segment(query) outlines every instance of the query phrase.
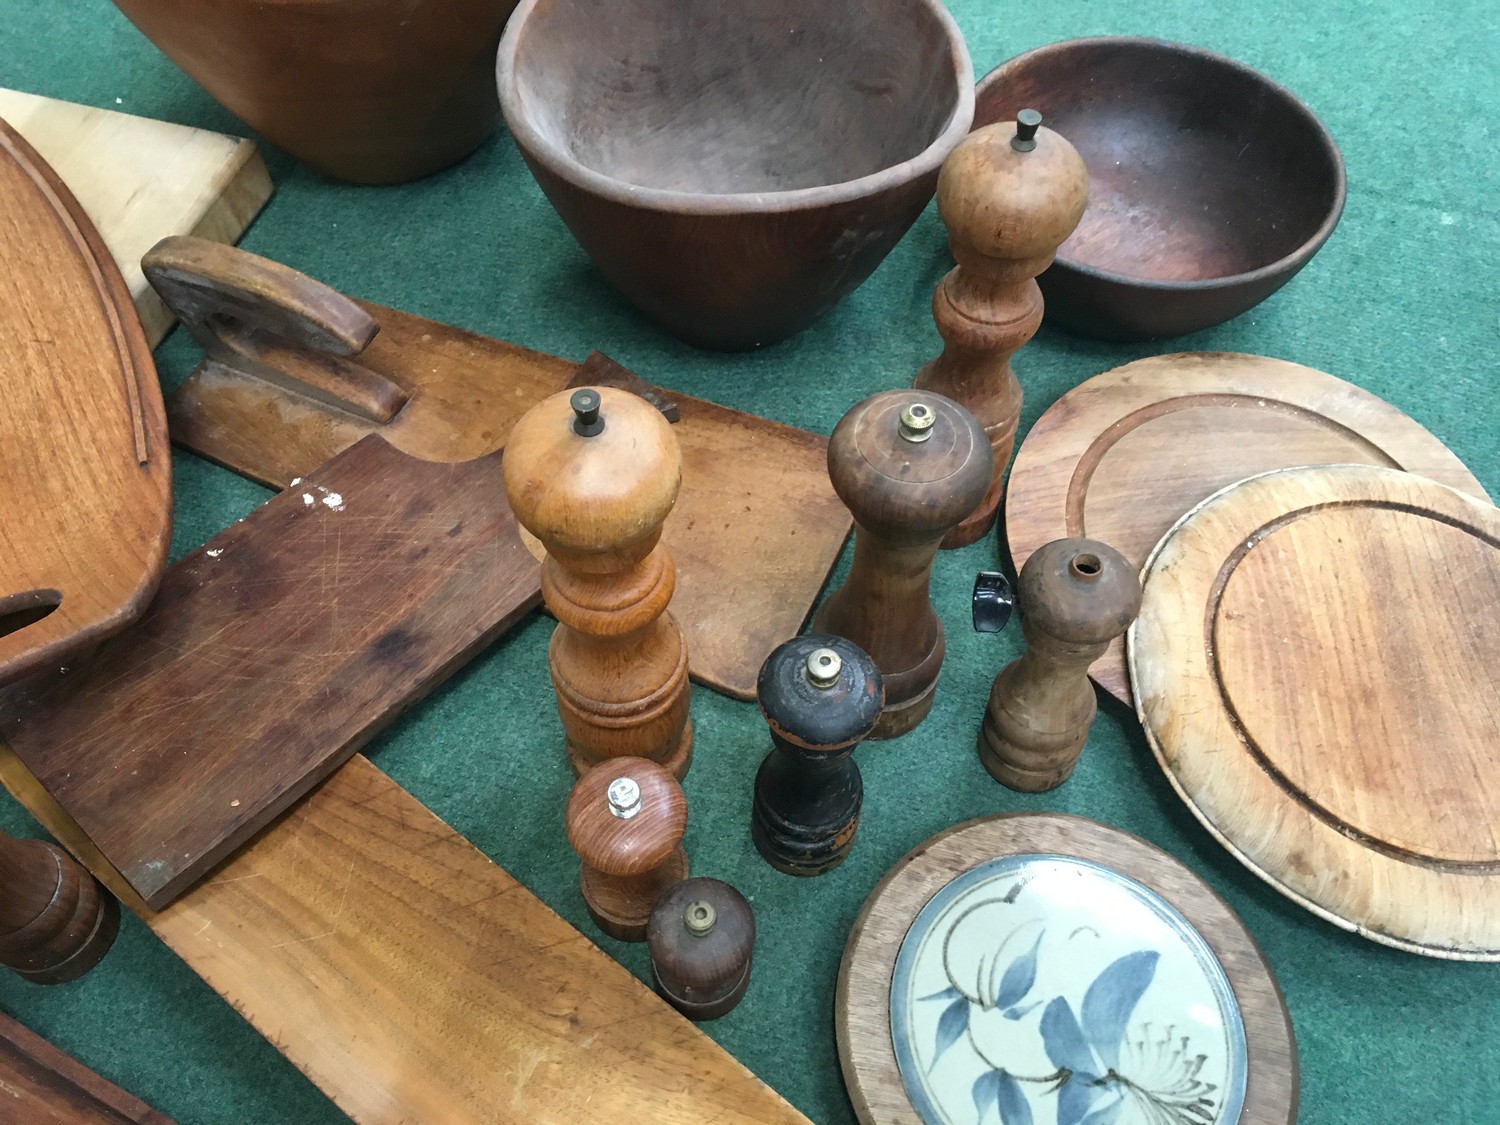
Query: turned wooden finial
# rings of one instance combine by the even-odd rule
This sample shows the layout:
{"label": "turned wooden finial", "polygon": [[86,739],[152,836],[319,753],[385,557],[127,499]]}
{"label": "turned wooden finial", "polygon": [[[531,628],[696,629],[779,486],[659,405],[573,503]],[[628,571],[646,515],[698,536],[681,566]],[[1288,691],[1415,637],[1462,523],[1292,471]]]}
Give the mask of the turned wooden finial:
{"label": "turned wooden finial", "polygon": [[675,585],[675,566],[658,539],[681,486],[681,456],[669,423],[644,399],[611,387],[560,392],[533,407],[512,429],[503,460],[506,491],[517,520],[547,548],[541,582],[546,605],[559,622],[549,649],[549,662],[570,761],[578,774],[609,758],[633,755],[662,763],[680,779],[689,767],[692,743],[686,643],[667,607]]}
{"label": "turned wooden finial", "polygon": [[1075,538],[1052,541],[1033,553],[1019,575],[1017,601],[1027,648],[1021,657],[1000,671],[993,684],[978,739],[979,757],[993,777],[1013,789],[1031,792],[1045,791],[1065,782],[1073,771],[1096,713],[1097,702],[1086,671],[1113,639],[1123,634],[1140,610],[1142,593],[1135,568],[1114,549],[1093,540]]}
{"label": "turned wooden finial", "polygon": [[883,676],[885,709],[868,739],[893,738],[914,728],[929,712],[945,649],[942,625],[929,600],[929,574],[941,540],[982,498],[992,476],[993,455],[981,427],[963,407],[938,393],[897,389],[877,394],[856,405],[841,419],[831,435],[828,457],[831,483],[856,520],[855,555],[847,582],[823,604],[815,618],[815,630],[849,639],[870,655]]}
{"label": "turned wooden finial", "polygon": [[697,878],[683,881],[663,894],[652,913],[647,931],[653,983],[659,995],[690,1020],[719,1019],[737,1005],[749,985],[756,923],[748,902],[733,886],[715,879]]}
{"label": "turned wooden finial", "polygon": [[645,941],[650,914],[663,892],[688,876],[688,860],[681,843],[688,817],[685,795],[674,776],[660,764],[636,757],[621,757],[599,764],[582,775],[574,786],[565,809],[568,839],[582,861],[580,880],[583,898],[591,916],[604,932],[623,941]]}
{"label": "turned wooden finial", "polygon": [[0,963],[35,983],[52,984],[73,980],[92,969],[110,948],[118,930],[119,905],[79,863],[53,844],[36,839],[15,839],[0,832]]}
{"label": "turned wooden finial", "polygon": [[1023,394],[1011,365],[1012,357],[1036,333],[1043,317],[1043,299],[1035,278],[1051,265],[1058,248],[1077,227],[1086,206],[1088,181],[1085,163],[1067,140],[1041,125],[1041,115],[1023,108],[1015,122],[1002,122],[974,131],[949,154],[940,173],[937,198],[956,266],[934,291],[933,314],[945,347],[942,353],[917,373],[915,387],[941,393],[964,405],[982,424],[995,454],[993,477],[983,501],[942,541],[945,548],[967,545],[984,536],[993,524],[1001,497],[1001,477],[1011,456]]}
{"label": "turned wooden finial", "polygon": [[774,745],[757,772],[752,809],[752,839],[764,858],[774,867],[788,874],[813,876],[832,870],[846,858],[854,842],[862,798],[862,779],[852,756],[857,743],[871,733],[885,703],[881,675],[869,655],[845,638],[811,633],[782,644],[767,658],[758,676],[758,700]]}

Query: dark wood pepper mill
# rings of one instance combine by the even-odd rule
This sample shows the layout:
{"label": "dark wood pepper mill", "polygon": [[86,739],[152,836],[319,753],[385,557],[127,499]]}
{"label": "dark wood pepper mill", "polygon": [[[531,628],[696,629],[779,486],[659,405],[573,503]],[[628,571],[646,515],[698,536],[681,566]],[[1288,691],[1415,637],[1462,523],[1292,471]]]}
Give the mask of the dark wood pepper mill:
{"label": "dark wood pepper mill", "polygon": [[610,387],[562,392],[535,405],[513,428],[502,460],[507,494],[518,521],[542,542],[548,553],[542,569],[542,589],[547,607],[559,622],[549,647],[549,663],[571,764],[579,774],[603,760],[621,756],[643,757],[662,763],[679,779],[688,771],[692,748],[687,649],[681,629],[667,609],[675,584],[675,568],[659,541],[662,527],[676,500],[681,481],[681,458],[675,435],[659,411],[638,396]]}
{"label": "dark wood pepper mill", "polygon": [[1087,670],[1113,640],[1125,632],[1140,610],[1142,592],[1135,568],[1113,548],[1089,539],[1071,538],[1047,543],[1027,560],[1018,579],[1017,600],[1027,647],[1022,656],[1001,671],[993,683],[978,739],[978,756],[992,776],[1012,789],[1029,792],[1047,791],[1065,782],[1073,771],[1098,708]]}
{"label": "dark wood pepper mill", "polygon": [[119,904],[79,863],[55,845],[41,840],[12,838],[0,832],[0,963],[35,983],[52,984],[73,980],[92,969],[111,947],[119,928]]}
{"label": "dark wood pepper mill", "polygon": [[773,651],[760,670],[757,687],[760,708],[768,724],[774,746],[756,773],[752,811],[752,838],[763,857],[776,869],[792,875],[814,876],[836,868],[852,849],[862,800],[862,779],[852,756],[855,746],[874,728],[885,702],[881,676],[871,657],[845,638],[812,634],[790,640]]}
{"label": "dark wood pepper mill", "polygon": [[942,353],[918,372],[914,386],[946,395],[965,406],[982,423],[995,454],[992,482],[981,503],[942,542],[946,549],[978,541],[993,525],[1001,496],[1001,477],[1011,457],[1023,394],[1011,365],[1013,355],[1031,339],[1043,320],[1043,299],[1035,278],[1051,265],[1058,248],[1078,226],[1087,202],[1088,180],[1085,163],[1067,140],[1041,125],[1041,115],[1023,108],[1014,122],[1001,122],[974,131],[944,160],[937,191],[939,212],[950,233],[950,248],[957,265],[940,283],[933,297],[933,314],[945,347]]}
{"label": "dark wood pepper mill", "polygon": [[682,881],[663,895],[652,912],[648,929],[648,944],[653,983],[658,994],[682,1014],[695,1021],[715,1019],[725,1015],[739,1003],[749,985],[756,923],[748,902],[733,886],[715,879],[697,878]]}
{"label": "dark wood pepper mill", "polygon": [[943,627],[929,600],[930,571],[942,538],[981,501],[992,477],[993,455],[984,433],[971,414],[949,398],[930,392],[897,390],[878,393],[851,408],[831,434],[828,458],[831,483],[856,520],[856,551],[848,579],[821,607],[815,618],[815,630],[850,639],[872,657],[883,678],[885,709],[868,739],[891,739],[916,727],[929,712],[945,651]]}
{"label": "dark wood pepper mill", "polygon": [[570,843],[581,859],[580,885],[588,912],[603,931],[622,941],[645,941],[651,912],[661,895],[688,876],[688,858],[681,844],[688,817],[686,799],[675,777],[661,765],[642,758],[622,757],[595,766],[576,781],[566,807],[566,829]]}

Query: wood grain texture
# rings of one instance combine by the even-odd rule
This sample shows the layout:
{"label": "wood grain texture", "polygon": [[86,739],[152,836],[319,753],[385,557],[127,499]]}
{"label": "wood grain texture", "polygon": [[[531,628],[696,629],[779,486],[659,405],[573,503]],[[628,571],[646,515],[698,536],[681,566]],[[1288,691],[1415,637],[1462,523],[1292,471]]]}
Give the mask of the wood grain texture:
{"label": "wood grain texture", "polygon": [[1500,787],[1492,770],[1500,738],[1500,698],[1494,689],[1500,639],[1492,625],[1500,605],[1500,510],[1418,476],[1368,466],[1329,466],[1275,471],[1224,490],[1184,517],[1148,560],[1142,614],[1128,637],[1138,713],[1159,762],[1196,817],[1246,866],[1293,900],[1346,929],[1407,951],[1464,960],[1500,960]]}
{"label": "wood grain texture", "polygon": [[520,543],[504,496],[499,455],[455,465],[417,461],[372,436],[174,565],[146,617],[79,668],[62,668],[13,686],[3,700],[3,727],[11,746],[151,906],[162,908],[538,603],[536,562]]}
{"label": "wood grain texture", "polygon": [[892,1046],[889,993],[896,959],[910,924],[932,896],[961,873],[984,862],[1004,855],[1037,854],[1078,857],[1108,867],[1144,885],[1167,901],[1201,934],[1222,966],[1240,1009],[1246,1035],[1248,1066],[1245,1099],[1238,1125],[1288,1125],[1296,1120],[1299,1086],[1295,1037],[1278,984],[1255,941],[1229,906],[1190,870],[1161,850],[1128,833],[1079,817],[1055,813],[1016,813],[978,819],[956,826],[919,845],[885,875],[865,903],[851,931],[840,968],[834,1009],[841,1066],[855,1111],[863,1125],[920,1125],[921,1120],[907,1098]]}
{"label": "wood grain texture", "polygon": [[497,1122],[568,1125],[590,1120],[642,1120],[664,1125],[808,1125],[801,1114],[361,755],[355,757],[208,880],[158,914],[148,909],[7,748],[0,746],[0,781],[117,893],[163,941],[359,1125],[493,1125]]}
{"label": "wood grain texture", "polygon": [[104,1079],[6,1015],[0,1013],[0,1098],[0,1120],[15,1125],[173,1125],[171,1120]]}
{"label": "wood grain texture", "polygon": [[165,568],[171,521],[170,461],[165,420],[154,364],[123,280],[94,228],[66,187],[22,138],[0,120],[0,369],[7,389],[0,407],[0,601],[0,684],[59,661],[131,623],[145,609]]}
{"label": "wood grain texture", "polygon": [[[683,487],[662,538],[678,569],[673,608],[686,637],[692,678],[738,699],[754,699],[758,668],[775,646],[801,629],[848,535],[852,520],[827,479],[825,437],[674,392],[681,419],[673,428],[683,457]],[[578,364],[381,306],[351,302],[376,320],[380,331],[354,359],[361,367],[404,390],[409,402],[384,426],[319,400],[304,380],[269,382],[208,359],[180,387],[168,407],[175,442],[271,487],[283,489],[362,437],[377,431],[398,449],[432,461],[463,461],[502,448],[512,426],[532,405],[570,384]],[[279,264],[282,293],[319,284]]]}
{"label": "wood grain texture", "polygon": [[[1179,516],[1222,487],[1258,473],[1306,464],[1365,463],[1404,469],[1485,499],[1480,483],[1434,435],[1385,401],[1349,383],[1307,367],[1280,360],[1234,353],[1180,353],[1139,360],[1089,379],[1059,399],[1033,426],[1016,456],[1007,487],[1005,533],[1017,569],[1044,543],[1063,537],[1086,536],[1108,542],[1138,567]],[[1115,642],[1091,668],[1090,677],[1118,700],[1131,703],[1123,643]]]}
{"label": "wood grain texture", "polygon": [[273,193],[270,177],[254,143],[246,139],[0,88],[0,115],[44,158],[70,190],[97,229],[126,282],[150,346],[160,342],[175,321],[172,313],[146,280],[141,268],[142,255],[168,235],[191,235],[224,243],[236,242]]}
{"label": "wood grain texture", "polygon": [[754,913],[743,895],[730,884],[712,878],[695,878],[681,881],[660,897],[649,919],[648,940],[652,980],[658,994],[690,1020],[717,1019],[732,1010],[744,995],[750,980],[756,928]]}
{"label": "wood grain texture", "polygon": [[15,839],[0,833],[0,964],[37,984],[56,984],[76,979],[91,970],[109,950],[118,932],[119,905],[77,861],[50,842],[33,839]]}

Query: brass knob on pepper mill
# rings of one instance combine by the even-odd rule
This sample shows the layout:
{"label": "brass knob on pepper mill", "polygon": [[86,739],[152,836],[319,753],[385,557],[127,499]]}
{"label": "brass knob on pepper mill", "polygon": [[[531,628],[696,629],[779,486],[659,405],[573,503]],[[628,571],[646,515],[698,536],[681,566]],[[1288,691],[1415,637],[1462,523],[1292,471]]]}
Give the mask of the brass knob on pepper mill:
{"label": "brass knob on pepper mill", "polygon": [[893,738],[916,727],[929,712],[945,649],[942,625],[928,598],[931,567],[943,536],[979,503],[990,483],[994,461],[990,445],[974,417],[952,400],[931,392],[896,390],[879,393],[854,406],[837,424],[830,439],[828,460],[831,483],[856,520],[855,554],[848,580],[821,607],[814,620],[815,630],[849,639],[872,657],[883,679],[886,706],[869,739]]}
{"label": "brass knob on pepper mill", "polygon": [[719,1019],[737,1005],[749,985],[756,922],[749,904],[733,886],[712,878],[696,878],[683,881],[662,895],[651,915],[647,938],[653,983],[659,995],[690,1020]]}
{"label": "brass knob on pepper mill", "polygon": [[670,554],[659,544],[662,527],[675,502],[681,481],[681,455],[670,425],[654,407],[629,392],[607,387],[558,393],[531,408],[513,428],[502,460],[507,496],[519,522],[542,542],[548,554],[542,568],[542,590],[547,607],[559,621],[549,648],[549,663],[571,764],[577,773],[614,756],[638,756],[662,763],[679,779],[688,771],[692,750],[687,651],[682,631],[667,609],[676,582]]}
{"label": "brass knob on pepper mill", "polygon": [[665,891],[688,876],[688,858],[681,844],[688,817],[686,801],[680,785],[666,768],[642,758],[624,757],[599,764],[580,777],[570,793],[565,814],[568,840],[581,859],[580,886],[587,910],[603,931],[622,941],[645,941],[651,911]]}
{"label": "brass knob on pepper mill", "polygon": [[119,904],[76,860],[51,843],[34,839],[16,839],[0,832],[0,963],[34,983],[53,984],[73,980],[92,969],[111,947],[118,930]]}
{"label": "brass knob on pepper mill", "polygon": [[942,353],[917,373],[915,387],[945,394],[970,410],[982,425],[995,453],[992,481],[981,502],[944,538],[943,547],[960,547],[980,539],[993,525],[1001,496],[1001,477],[1011,456],[1023,394],[1011,364],[1013,355],[1037,332],[1043,318],[1043,299],[1035,278],[1050,266],[1059,247],[1077,227],[1087,203],[1088,179],[1085,163],[1067,140],[1041,125],[1041,115],[1023,108],[1014,122],[997,123],[974,131],[944,160],[937,191],[939,212],[950,233],[949,246],[957,265],[940,283],[933,297],[933,315],[945,345]]}
{"label": "brass knob on pepper mill", "polygon": [[1124,633],[1139,612],[1142,594],[1135,568],[1113,548],[1089,539],[1073,538],[1049,542],[1029,557],[1019,575],[1017,599],[1027,649],[1019,659],[1007,666],[995,678],[977,741],[980,759],[992,776],[1010,788],[1033,793],[1060,786],[1072,774],[1097,711],[1095,694],[1086,672],[1112,640]]}
{"label": "brass knob on pepper mill", "polygon": [[870,657],[846,638],[813,634],[789,640],[771,653],[760,670],[757,687],[760,708],[768,724],[774,748],[763,761],[756,776],[752,812],[752,838],[764,858],[776,869],[792,875],[817,875],[833,869],[846,858],[854,841],[862,799],[862,779],[852,756],[857,743],[870,733],[881,714],[884,698],[881,676]]}

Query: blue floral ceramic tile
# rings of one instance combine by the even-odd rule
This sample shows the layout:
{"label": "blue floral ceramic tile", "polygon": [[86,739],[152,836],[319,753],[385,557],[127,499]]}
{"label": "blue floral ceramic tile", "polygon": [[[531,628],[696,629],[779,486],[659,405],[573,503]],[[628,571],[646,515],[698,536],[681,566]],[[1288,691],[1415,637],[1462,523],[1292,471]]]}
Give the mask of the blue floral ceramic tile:
{"label": "blue floral ceramic tile", "polygon": [[934,896],[916,917],[897,956],[891,992],[892,1040],[907,1094],[925,1122],[940,1125],[1231,1125],[1238,1120],[1244,1097],[1246,1060],[1244,1026],[1228,979],[1205,941],[1177,911],[1145,886],[1101,866],[1067,856],[1023,855],[999,858],[963,873]]}

